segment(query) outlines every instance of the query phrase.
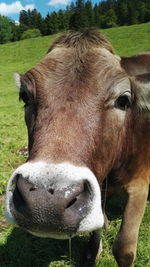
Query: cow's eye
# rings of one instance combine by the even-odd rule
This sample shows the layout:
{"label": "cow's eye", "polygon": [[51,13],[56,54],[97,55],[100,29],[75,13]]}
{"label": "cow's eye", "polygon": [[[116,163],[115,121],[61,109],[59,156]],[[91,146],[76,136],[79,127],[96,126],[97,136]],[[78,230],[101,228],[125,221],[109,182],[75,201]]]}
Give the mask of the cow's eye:
{"label": "cow's eye", "polygon": [[31,98],[26,91],[21,91],[23,92],[20,92],[19,98],[21,101],[22,99],[25,104],[25,107],[29,105],[31,102]]}
{"label": "cow's eye", "polygon": [[118,97],[118,98],[115,103],[115,107],[124,111],[131,107],[131,103],[132,103],[131,99],[131,95],[130,93],[126,93],[122,95]]}

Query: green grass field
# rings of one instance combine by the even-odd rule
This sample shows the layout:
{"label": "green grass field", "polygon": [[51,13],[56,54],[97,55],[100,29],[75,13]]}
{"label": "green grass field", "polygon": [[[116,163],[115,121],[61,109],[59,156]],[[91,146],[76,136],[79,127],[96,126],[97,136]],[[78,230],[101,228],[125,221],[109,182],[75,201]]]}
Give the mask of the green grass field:
{"label": "green grass field", "polygon": [[[0,152],[0,229],[0,267],[29,267],[34,266],[55,267],[80,266],[79,259],[86,243],[86,238],[76,238],[72,240],[72,262],[69,261],[69,256],[68,241],[61,241],[37,238],[30,235],[19,228],[15,228],[7,224],[3,216],[3,194],[9,177],[13,170],[26,159],[20,152],[21,148],[27,145],[27,132],[24,124],[23,103],[19,103],[18,98],[18,93],[14,83],[13,74],[15,72],[23,73],[36,64],[44,55],[55,36],[46,36],[3,45],[0,45]],[[122,56],[128,56],[143,51],[150,51],[150,23],[137,25],[127,27],[122,27],[110,29],[103,31],[114,46],[116,53]],[[141,226],[139,238],[137,258],[135,265],[137,267],[150,267],[150,204],[148,203],[145,215]],[[110,222],[108,233],[103,230],[102,234],[103,244],[103,251],[100,260],[96,262],[96,266],[109,267],[117,266],[111,252],[111,246],[120,224],[120,219],[118,218]]]}

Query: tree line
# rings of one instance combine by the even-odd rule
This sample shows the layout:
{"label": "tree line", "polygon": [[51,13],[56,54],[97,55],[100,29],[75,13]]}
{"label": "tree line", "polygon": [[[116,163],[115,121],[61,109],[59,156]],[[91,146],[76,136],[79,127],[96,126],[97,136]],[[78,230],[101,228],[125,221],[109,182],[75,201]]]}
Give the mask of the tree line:
{"label": "tree line", "polygon": [[43,36],[52,34],[70,29],[76,29],[92,27],[103,28],[107,28],[119,26],[136,24],[140,23],[144,23],[150,21],[150,0],[108,0],[102,1],[97,4],[93,6],[91,0],[76,0],[76,2],[72,2],[65,10],[60,10],[57,12],[48,13],[44,19],[42,16],[36,9],[27,11],[23,10],[20,12],[19,21],[19,25],[16,25],[15,22],[4,16],[0,16],[0,43],[5,43],[11,41],[18,41],[18,40],[42,35]]}

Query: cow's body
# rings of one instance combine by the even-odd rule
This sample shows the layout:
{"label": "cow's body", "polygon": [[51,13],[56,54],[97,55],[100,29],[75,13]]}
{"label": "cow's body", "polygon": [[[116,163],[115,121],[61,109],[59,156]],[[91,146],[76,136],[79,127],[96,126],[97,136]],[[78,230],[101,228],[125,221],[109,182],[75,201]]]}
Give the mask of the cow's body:
{"label": "cow's body", "polygon": [[121,227],[113,247],[114,254],[119,266],[130,266],[135,258],[139,226],[142,218],[148,193],[149,174],[150,138],[150,88],[149,84],[150,76],[150,53],[143,54],[130,58],[121,58],[115,55],[111,46],[102,35],[94,31],[86,31],[82,32],[68,32],[57,39],[53,44],[44,59],[37,65],[22,76],[17,76],[17,82],[20,89],[20,97],[25,101],[25,116],[29,138],[29,157],[26,163],[18,168],[12,176],[8,184],[6,204],[6,213],[9,218],[32,233],[41,236],[60,238],[67,238],[83,232],[95,231],[101,227],[104,221],[100,201],[101,196],[100,187],[106,176],[112,173],[119,184],[128,194],[128,199],[123,218]]}

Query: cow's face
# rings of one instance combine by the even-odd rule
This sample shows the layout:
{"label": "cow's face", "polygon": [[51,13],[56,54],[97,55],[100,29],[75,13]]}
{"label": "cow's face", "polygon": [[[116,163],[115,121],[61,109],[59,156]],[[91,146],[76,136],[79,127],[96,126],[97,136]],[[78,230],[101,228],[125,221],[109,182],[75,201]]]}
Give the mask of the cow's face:
{"label": "cow's face", "polygon": [[25,119],[28,130],[29,142],[29,157],[26,163],[19,167],[13,174],[9,182],[7,190],[6,211],[8,217],[21,226],[36,235],[59,238],[65,238],[83,232],[95,230],[103,225],[103,218],[101,204],[100,184],[105,177],[122,159],[123,152],[127,155],[129,148],[129,144],[127,136],[131,135],[132,107],[134,100],[134,95],[131,84],[131,80],[121,66],[120,58],[114,55],[111,49],[108,45],[97,45],[90,46],[90,38],[82,41],[88,44],[82,50],[68,39],[71,45],[66,46],[56,42],[49,53],[37,66],[21,76],[16,76],[20,91],[20,97],[25,103]]}

